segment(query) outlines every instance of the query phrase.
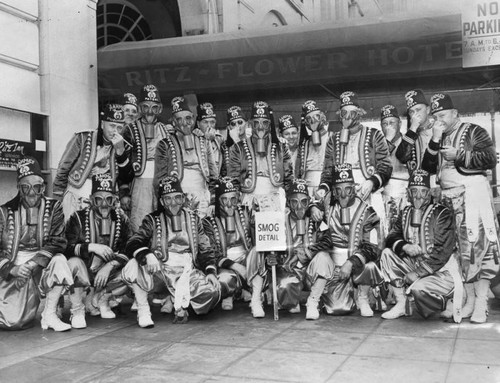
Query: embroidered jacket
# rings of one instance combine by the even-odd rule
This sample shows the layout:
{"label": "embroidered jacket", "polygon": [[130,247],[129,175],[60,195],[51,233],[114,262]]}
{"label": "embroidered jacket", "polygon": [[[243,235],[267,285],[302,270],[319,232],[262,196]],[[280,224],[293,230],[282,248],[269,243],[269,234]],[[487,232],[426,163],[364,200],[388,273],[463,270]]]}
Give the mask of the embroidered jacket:
{"label": "embroidered jacket", "polygon": [[[38,248],[37,253],[32,260],[42,267],[46,267],[54,255],[64,252],[67,243],[64,233],[64,219],[62,207],[60,202],[50,198],[42,197],[39,209],[38,221],[36,239]],[[20,196],[17,196],[13,199],[0,207],[0,278],[7,278],[14,264],[19,248],[23,228],[21,222]]]}
{"label": "embroidered jacket", "polygon": [[[230,246],[227,240],[227,235],[220,217],[212,216],[207,216],[202,221],[205,232],[213,246],[216,261],[218,268],[229,268],[234,262],[227,257],[227,251]],[[241,206],[239,206],[235,213],[236,230],[239,237],[238,243],[241,243],[248,252],[253,246],[250,218],[247,209]]]}
{"label": "embroidered jacket", "polygon": [[423,156],[426,149],[425,144],[422,140],[421,136],[417,133],[409,129],[408,129],[406,133],[402,138],[401,143],[397,146],[396,153],[395,152],[396,157],[401,163],[406,164],[407,169],[409,174],[413,173],[414,169],[421,168]]}
{"label": "embroidered jacket", "polygon": [[[308,137],[300,144],[297,150],[297,154],[296,159],[294,165],[294,173],[296,177],[301,179],[305,178],[306,174],[309,169],[307,169],[307,160],[310,155],[310,146],[313,145],[311,137]],[[328,140],[330,139],[331,135],[327,133],[322,139],[322,146],[323,144],[323,140],[326,140],[326,144],[328,144]]]}
{"label": "embroidered jacket", "polygon": [[[184,174],[184,166],[183,155],[177,134],[169,134],[157,144],[155,159],[155,169],[154,186],[156,191],[159,181],[163,178],[169,176],[173,176],[177,178],[182,182]],[[210,142],[202,135],[200,136],[193,134],[195,148],[202,174],[207,183],[210,184],[216,179],[218,174],[215,163]]]}
{"label": "embroidered jacket", "polygon": [[413,230],[410,225],[411,219],[412,206],[408,206],[400,213],[396,222],[391,232],[386,239],[386,247],[391,249],[397,255],[401,258],[409,256],[403,251],[403,247],[407,244],[414,243],[418,244],[424,252],[424,256],[419,262],[419,267],[415,270],[419,277],[424,277],[434,273],[440,269],[446,264],[456,248],[456,233],[453,213],[447,208],[440,204],[430,204],[425,210],[420,228]]}
{"label": "embroidered jacket", "polygon": [[[127,243],[125,252],[130,258],[134,257],[140,265],[146,265],[146,255],[153,252],[160,262],[167,262],[168,258],[168,232],[165,214],[160,209],[144,217],[141,225],[136,233],[131,237]],[[190,210],[183,208],[181,214],[183,214],[186,224],[182,229],[187,232],[194,266],[206,273],[214,273],[217,271],[214,252],[209,239],[204,231],[202,223],[198,215]]]}
{"label": "embroidered jacket", "polygon": [[[237,178],[240,182],[242,193],[251,193],[255,190],[257,175],[256,154],[254,149],[256,145],[256,139],[252,137],[241,141],[231,146],[229,154],[229,160],[227,170],[227,176]],[[288,150],[285,144],[269,142],[266,157],[270,175],[270,182],[277,187],[286,187],[293,178],[293,168]]]}
{"label": "embroidered jacket", "polygon": [[[72,140],[68,143],[59,163],[53,186],[53,195],[62,196],[66,190],[68,184],[78,188],[82,187],[85,182],[89,177],[95,161],[98,146],[103,146],[103,142],[102,129],[76,133]],[[121,156],[117,156],[113,147],[111,147],[110,158],[110,174],[115,183],[122,184],[126,184],[132,181],[134,175],[131,162],[129,160],[129,152],[125,151]]]}
{"label": "embroidered jacket", "polygon": [[[486,130],[476,124],[462,123],[459,127],[453,143],[453,147],[458,149],[457,157],[454,162],[456,170],[464,176],[481,174],[486,176],[486,170],[493,169],[496,165],[496,153],[494,144]],[[439,154],[440,144],[431,140],[423,158],[422,164],[422,168],[432,174],[437,174],[441,165],[441,157]],[[447,135],[443,133],[443,141]]]}
{"label": "embroidered jacket", "polygon": [[[386,184],[390,178],[392,173],[392,166],[386,139],[380,131],[376,129],[362,126],[359,142],[358,152],[361,170],[364,177],[372,181],[374,185],[373,192]],[[333,173],[336,165],[342,163],[340,156],[340,132],[336,132],[329,140],[327,146],[325,154],[324,169],[321,176],[321,182],[320,187],[329,191],[333,180]]]}
{"label": "embroidered jacket", "polygon": [[[133,169],[136,177],[140,177],[143,173],[145,169],[147,160],[147,140],[144,132],[143,123],[140,119],[131,124],[127,124],[124,131],[124,137],[128,142],[132,144],[131,159]],[[160,130],[160,134],[165,138],[168,134],[167,126],[160,122],[155,122],[155,129]]]}
{"label": "embroidered jacket", "polygon": [[66,224],[66,238],[68,242],[68,246],[65,253],[67,258],[76,257],[82,258],[86,265],[90,267],[92,263],[93,254],[88,251],[89,244],[94,243],[108,245],[115,252],[114,259],[124,266],[129,259],[125,254],[125,248],[128,238],[132,235],[128,217],[121,209],[112,210],[110,216],[112,222],[109,238],[103,238],[99,233],[98,223],[93,210],[88,207],[74,213]]}

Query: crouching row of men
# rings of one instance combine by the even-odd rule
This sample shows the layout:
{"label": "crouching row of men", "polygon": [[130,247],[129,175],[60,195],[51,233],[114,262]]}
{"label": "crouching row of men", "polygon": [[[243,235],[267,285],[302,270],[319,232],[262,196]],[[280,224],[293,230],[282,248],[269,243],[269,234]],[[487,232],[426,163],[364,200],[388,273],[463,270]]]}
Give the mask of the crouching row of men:
{"label": "crouching row of men", "polygon": [[[278,302],[282,308],[300,312],[300,299],[304,290],[308,291],[306,319],[318,319],[322,307],[328,314],[341,315],[353,312],[357,304],[362,316],[373,316],[368,297],[370,289],[380,298],[379,286],[386,280],[395,286],[397,304],[382,316],[389,319],[405,315],[406,294],[413,296],[418,311],[425,317],[444,309],[448,298],[460,291],[461,281],[455,259],[456,241],[452,215],[444,206],[431,204],[428,173],[416,170],[410,180],[408,194],[411,205],[403,211],[387,241],[388,248],[380,254],[379,219],[373,209],[356,195],[351,164],[336,165],[332,188],[333,196],[320,207],[325,212],[323,221],[315,222],[307,216],[310,204],[306,181],[298,179],[288,185],[286,222],[288,251],[276,254],[257,253],[254,246],[252,213],[239,204],[239,185],[231,178],[220,178],[215,186],[215,214],[202,220],[185,206],[185,196],[177,179],[165,178],[160,182],[159,193],[160,208],[145,217],[137,233],[130,232],[128,219],[117,206],[111,178],[105,175],[93,177],[91,206],[73,214],[65,227],[60,203],[44,196],[44,186],[38,162],[27,157],[18,163],[18,196],[0,208],[1,257],[0,263],[0,328],[21,329],[32,325],[42,296],[46,297],[41,323],[43,328],[59,331],[86,327],[85,317],[84,290],[93,289],[90,305],[99,310],[102,318],[115,318],[108,301],[113,296],[124,295],[130,287],[136,298],[139,327],[153,327],[147,294],[165,291],[169,297],[161,311],[175,311],[174,323],[186,323],[189,305],[196,314],[206,314],[221,301],[223,309],[231,309],[233,297],[238,296],[243,289],[251,291],[250,307],[254,317],[263,317],[262,294],[270,282],[270,266],[277,265]],[[71,307],[71,325],[62,322],[56,313],[58,301],[65,291],[69,292]],[[458,308],[453,314],[458,321],[461,313]],[[353,299],[356,285],[359,297]]]}

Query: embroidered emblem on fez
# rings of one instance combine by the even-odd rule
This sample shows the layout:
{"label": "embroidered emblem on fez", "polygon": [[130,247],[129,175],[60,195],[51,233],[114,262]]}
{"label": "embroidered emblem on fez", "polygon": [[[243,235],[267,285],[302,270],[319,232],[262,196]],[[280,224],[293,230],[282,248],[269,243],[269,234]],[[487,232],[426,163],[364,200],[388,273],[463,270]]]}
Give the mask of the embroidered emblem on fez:
{"label": "embroidered emblem on fez", "polygon": [[341,179],[345,179],[349,177],[349,173],[345,170],[342,170],[339,175],[339,176]]}
{"label": "embroidered emblem on fez", "polygon": [[137,106],[137,99],[134,94],[129,93],[125,93],[124,96],[124,104],[129,104]]}
{"label": "embroidered emblem on fez", "polygon": [[172,99],[171,103],[172,107],[172,111],[175,113],[176,112],[182,111],[180,104],[184,102],[184,98],[182,97],[176,97]]}
{"label": "embroidered emblem on fez", "polygon": [[317,106],[315,101],[313,100],[309,100],[305,102],[302,107],[305,114],[318,110],[320,109]]}
{"label": "embroidered emblem on fez", "polygon": [[391,105],[387,105],[383,107],[382,108],[382,113],[384,116],[388,116],[392,114],[392,109],[395,108]]}
{"label": "embroidered emblem on fez", "polygon": [[414,105],[415,103],[414,99],[417,94],[418,93],[414,90],[410,90],[412,91],[408,91],[405,95],[406,102],[408,107],[410,107]]}

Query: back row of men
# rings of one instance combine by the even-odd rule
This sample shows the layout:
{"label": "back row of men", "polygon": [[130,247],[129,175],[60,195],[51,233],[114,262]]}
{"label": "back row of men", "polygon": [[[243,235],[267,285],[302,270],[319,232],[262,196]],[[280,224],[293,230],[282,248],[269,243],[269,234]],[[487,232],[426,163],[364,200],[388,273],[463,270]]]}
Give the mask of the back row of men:
{"label": "back row of men", "polygon": [[[45,190],[37,162],[29,157],[18,164],[18,196],[0,208],[1,249],[0,268],[0,325],[5,328],[22,328],[32,322],[39,302],[37,290],[47,296],[41,327],[62,330],[85,327],[84,291],[92,287],[86,301],[89,311],[111,319],[110,299],[133,289],[141,328],[153,326],[148,300],[148,293],[166,294],[161,312],[175,312],[174,322],[186,323],[189,305],[198,314],[207,313],[221,301],[223,309],[232,309],[233,298],[251,292],[250,306],[254,317],[263,317],[262,293],[269,284],[269,266],[278,265],[278,301],[281,307],[298,313],[302,289],[309,291],[306,319],[317,319],[322,306],[329,315],[351,313],[357,305],[363,316],[373,316],[369,294],[383,307],[384,283],[391,283],[397,305],[381,316],[390,320],[406,314],[406,294],[411,296],[423,317],[445,309],[447,300],[454,304],[441,315],[460,321],[463,316],[478,324],[487,321],[487,294],[498,272],[498,229],[486,171],[496,166],[496,154],[492,141],[483,127],[461,122],[449,95],[435,94],[428,103],[420,90],[412,90],[405,95],[411,125],[403,137],[400,131],[401,122],[396,108],[390,104],[381,108],[381,131],[361,125],[364,112],[354,92],[344,92],[340,98],[341,131],[330,135],[326,117],[313,100],[303,104],[300,126],[288,115],[279,117],[279,131],[289,142],[279,139],[271,107],[263,101],[254,102],[248,122],[238,105],[227,110],[227,141],[216,132],[214,108],[208,102],[198,106],[196,118],[182,97],[171,100],[173,127],[157,121],[163,107],[155,85],[144,86],[139,104],[132,94],[126,94],[124,105],[107,104],[97,130],[77,133],[64,151],[54,182],[54,195],[62,199],[63,204],[43,196]],[[280,254],[255,252],[254,211],[286,212],[288,250]],[[55,316],[58,297],[71,285],[71,327]],[[463,285],[467,294],[462,308]],[[356,301],[352,299],[354,287],[358,293]],[[130,220],[120,207],[129,212]]]}

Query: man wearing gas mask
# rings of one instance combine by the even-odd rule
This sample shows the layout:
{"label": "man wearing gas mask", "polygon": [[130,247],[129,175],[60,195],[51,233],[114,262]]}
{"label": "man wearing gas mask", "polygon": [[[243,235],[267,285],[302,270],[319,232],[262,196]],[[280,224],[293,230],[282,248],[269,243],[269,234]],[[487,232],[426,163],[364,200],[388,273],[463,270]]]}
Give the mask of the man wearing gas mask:
{"label": "man wearing gas mask", "polygon": [[[340,99],[340,117],[342,124],[341,132],[336,132],[328,141],[325,153],[324,167],[321,177],[321,183],[317,191],[318,197],[323,198],[332,183],[335,166],[340,164],[351,163],[356,187],[356,193],[363,200],[371,204],[381,219],[385,217],[384,208],[381,194],[376,192],[388,182],[392,173],[392,166],[386,141],[382,133],[376,129],[363,126],[360,121],[362,116],[367,113],[359,106],[358,97],[354,92],[348,91],[341,94]],[[313,219],[321,219],[322,212],[314,206],[311,212]]]}
{"label": "man wearing gas mask", "polygon": [[[136,231],[145,215],[156,209],[157,204],[156,193],[153,186],[154,168],[154,161],[158,142],[168,135],[168,130],[166,125],[159,121],[159,117],[164,109],[162,104],[159,91],[155,85],[149,84],[144,86],[141,90],[139,101],[139,109],[140,117],[134,122],[126,126],[124,137],[132,146],[131,160],[133,169],[135,176],[133,182],[129,184],[129,189],[128,193],[131,197],[130,203],[124,205],[125,210],[130,210],[131,227]],[[127,194],[126,189],[122,193]]]}
{"label": "man wearing gas mask", "polygon": [[228,177],[224,177],[217,180],[214,186],[215,194],[215,214],[207,217],[203,221],[204,229],[212,244],[218,268],[218,276],[221,286],[222,310],[233,310],[233,298],[240,294],[246,283],[247,274],[246,267],[246,259],[253,246],[250,221],[248,210],[240,206],[240,188],[237,180]]}
{"label": "man wearing gas mask", "polygon": [[214,107],[211,103],[208,102],[197,105],[197,128],[200,129],[208,143],[210,144],[215,164],[217,177],[220,173],[223,159],[223,155],[221,146],[224,140],[223,136],[219,132],[216,127],[216,115],[214,109]]}
{"label": "man wearing gas mask", "polygon": [[209,186],[217,177],[217,171],[210,141],[206,139],[200,129],[195,129],[195,118],[186,101],[183,97],[175,97],[171,102],[175,133],[167,136],[158,143],[155,160],[155,189],[158,181],[166,177],[175,177],[179,179],[187,199],[187,206],[198,212],[202,218],[207,215],[211,201]]}
{"label": "man wearing gas mask", "polygon": [[11,330],[18,330],[32,327],[40,302],[40,295],[45,296],[45,305],[40,323],[43,329],[51,328],[56,331],[70,331],[71,326],[61,321],[55,313],[59,299],[64,290],[73,285],[73,277],[63,253],[66,247],[66,240],[64,236],[64,218],[61,203],[53,199],[44,196],[45,187],[39,164],[33,157],[24,157],[17,163],[17,175],[18,195],[0,208],[0,328]]}
{"label": "man wearing gas mask", "polygon": [[238,142],[247,138],[246,133],[246,128],[248,124],[240,106],[233,106],[228,109],[226,115],[227,124],[226,139],[221,146],[221,156],[220,177],[227,177],[227,169],[229,161],[229,155],[231,146]]}
{"label": "man wearing gas mask", "polygon": [[386,217],[385,222],[384,233],[387,234],[391,231],[392,227],[398,216],[400,211],[407,205],[406,190],[408,183],[409,174],[405,166],[396,156],[396,149],[402,141],[401,130],[401,121],[396,107],[392,105],[387,105],[381,108],[381,125],[382,131],[386,139],[389,150],[391,163],[393,168],[393,171],[390,179],[384,187],[382,194],[384,202]]}
{"label": "man wearing gas mask", "polygon": [[[346,281],[351,281],[358,286],[358,297],[357,304],[362,317],[370,317],[374,315],[369,303],[369,293],[372,286],[376,296],[380,298],[380,292],[378,287],[383,281],[381,273],[377,264],[379,256],[378,248],[381,244],[380,231],[380,220],[373,208],[356,195],[355,184],[351,163],[336,165],[333,175],[331,206],[325,206],[325,220],[331,232],[333,247],[331,254],[335,268],[335,274],[334,278],[337,283],[330,284],[328,292],[324,297],[326,312],[334,315],[340,313],[344,314],[353,311],[352,303],[347,299],[348,289],[344,289],[344,294],[339,294],[336,285]],[[382,305],[379,298],[379,309]]]}
{"label": "man wearing gas mask", "polygon": [[218,304],[221,294],[221,287],[216,275],[217,271],[213,250],[209,239],[205,233],[199,216],[194,212],[184,207],[186,197],[177,178],[168,177],[160,181],[159,188],[160,208],[145,217],[138,231],[129,239],[126,249],[127,256],[133,257],[122,270],[122,277],[133,290],[138,308],[138,325],[143,328],[153,327],[148,299],[148,293],[166,288],[174,300],[175,317],[173,323],[185,323],[189,320],[187,310],[190,305],[196,314],[206,314]]}
{"label": "man wearing gas mask", "polygon": [[[408,185],[408,199],[411,204],[404,209],[399,216],[392,230],[387,237],[386,246],[381,257],[381,267],[385,280],[390,282],[393,286],[396,301],[396,305],[390,310],[382,314],[383,319],[392,319],[411,314],[406,310],[407,294],[412,295],[418,312],[425,318],[437,311],[444,310],[447,299],[451,298],[454,288],[457,294],[454,299],[461,306],[462,300],[459,296],[462,288],[462,282],[456,258],[456,237],[453,214],[451,210],[442,205],[432,203],[430,188],[430,178],[428,173],[420,169],[415,169],[410,178]],[[454,310],[455,321],[460,322],[459,313]]]}
{"label": "man wearing gas mask", "polygon": [[493,204],[491,188],[485,171],[496,168],[495,145],[484,128],[471,123],[462,123],[449,95],[438,93],[431,97],[431,112],[437,120],[432,127],[432,138],[422,160],[422,168],[435,175],[442,190],[442,202],[454,212],[463,273],[468,300],[462,310],[463,318],[469,318],[474,323],[486,323],[488,312],[487,301],[490,284],[499,269],[498,224]]}
{"label": "man wearing gas mask", "polygon": [[308,100],[302,105],[301,126],[299,152],[295,168],[295,173],[298,178],[302,178],[307,180],[309,192],[310,196],[315,200],[320,199],[316,192],[320,184],[321,176],[324,167],[325,153],[326,147],[330,136],[328,130],[328,124],[325,113],[318,107],[316,102],[312,100]]}
{"label": "man wearing gas mask", "polygon": [[299,129],[294,119],[291,115],[285,115],[279,118],[279,123],[278,128],[281,136],[286,142],[288,146],[289,151],[292,165],[294,168],[294,174],[295,172],[295,165],[297,160],[299,139]]}
{"label": "man wearing gas mask", "polygon": [[[406,166],[410,175],[415,169],[422,169],[422,160],[426,149],[432,137],[432,127],[435,120],[431,114],[429,105],[422,90],[418,89],[408,91],[405,95],[405,98],[407,107],[408,127],[406,132],[396,150],[396,157]],[[436,188],[436,179],[435,175],[431,175],[431,188]],[[438,190],[434,190],[432,194],[438,193]]]}
{"label": "man wearing gas mask", "polygon": [[122,127],[124,119],[123,106],[118,104],[107,104],[100,114],[99,128],[95,131],[78,132],[68,144],[59,163],[53,186],[53,194],[57,197],[62,198],[65,219],[68,220],[72,213],[83,208],[88,205],[88,198],[91,193],[92,184],[91,177],[96,174],[109,173],[116,187],[130,182],[134,177],[132,164],[129,158],[129,146],[118,131]]}
{"label": "man wearing gas mask", "polygon": [[70,294],[72,318],[72,326],[76,328],[86,328],[85,309],[82,301],[84,289],[79,280],[92,281],[91,296],[90,301],[94,308],[98,309],[101,318],[112,319],[116,317],[109,305],[109,299],[123,295],[129,290],[121,278],[121,269],[129,260],[125,253],[125,248],[128,238],[132,235],[128,218],[120,208],[116,208],[117,198],[112,186],[112,180],[108,174],[92,176],[92,194],[90,198],[90,206],[73,214],[66,225],[66,236],[68,243],[66,254],[75,279],[74,293]]}
{"label": "man wearing gas mask", "polygon": [[284,188],[293,178],[293,169],[287,147],[279,141],[275,127],[273,113],[269,105],[262,101],[256,101],[252,107],[252,118],[251,122],[253,129],[252,137],[240,141],[230,149],[227,175],[240,181],[242,195],[242,204],[254,210],[258,208],[262,211],[284,211],[286,200]]}

